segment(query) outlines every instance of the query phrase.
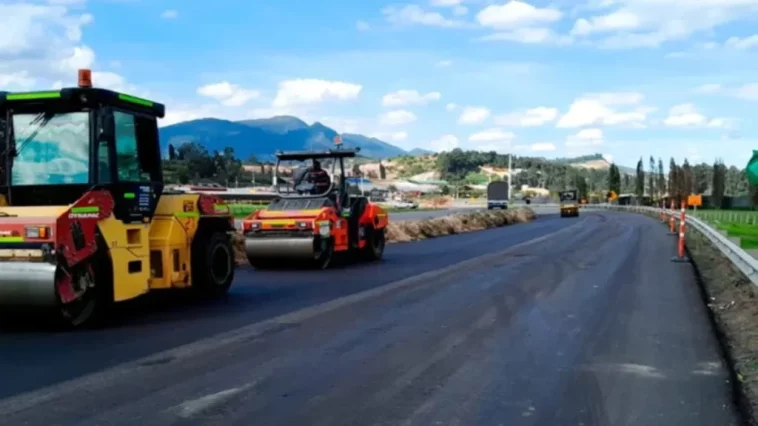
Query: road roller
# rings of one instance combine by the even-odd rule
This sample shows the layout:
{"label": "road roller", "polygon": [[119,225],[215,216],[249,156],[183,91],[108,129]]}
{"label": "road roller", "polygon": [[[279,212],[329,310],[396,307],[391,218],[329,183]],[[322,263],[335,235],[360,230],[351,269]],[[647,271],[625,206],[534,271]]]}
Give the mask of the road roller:
{"label": "road roller", "polygon": [[[388,224],[388,214],[382,207],[369,201],[358,187],[350,186],[345,178],[345,159],[355,157],[360,151],[356,149],[332,149],[324,151],[277,152],[275,169],[277,197],[264,209],[254,212],[243,221],[244,245],[249,263],[256,268],[305,268],[327,269],[336,257],[348,261],[382,259],[385,245],[385,231]],[[301,164],[290,180],[279,175],[280,163],[287,161]],[[331,164],[331,173],[323,173],[320,163]]]}
{"label": "road roller", "polygon": [[560,217],[579,217],[578,195],[578,191],[574,189],[571,190],[567,190],[559,192],[560,204]]}
{"label": "road roller", "polygon": [[235,264],[231,239],[234,223],[228,206],[214,195],[164,191],[157,120],[165,115],[165,105],[122,93],[93,87],[90,70],[79,70],[79,86],[51,91],[19,93],[0,92],[0,310],[8,311],[41,309],[52,313],[65,325],[75,328],[100,324],[114,304],[159,290],[182,289],[210,298],[226,294],[233,280]]}

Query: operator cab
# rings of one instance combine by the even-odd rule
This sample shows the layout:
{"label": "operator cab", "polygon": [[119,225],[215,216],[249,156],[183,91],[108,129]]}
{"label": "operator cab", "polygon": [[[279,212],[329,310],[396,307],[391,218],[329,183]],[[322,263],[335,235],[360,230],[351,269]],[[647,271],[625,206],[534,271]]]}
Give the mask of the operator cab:
{"label": "operator cab", "polygon": [[[282,180],[286,185],[275,185],[279,198],[273,200],[268,210],[289,210],[298,209],[302,210],[326,207],[349,208],[352,200],[348,193],[345,175],[344,158],[354,158],[360,150],[356,148],[351,150],[337,149],[322,151],[276,152],[277,160],[275,171],[277,181]],[[317,186],[314,182],[309,181],[309,173],[316,164],[320,164],[320,168],[325,171],[331,169],[328,179],[328,185]],[[290,178],[285,178],[280,175],[281,162],[291,162],[298,164]]]}
{"label": "operator cab", "polygon": [[73,203],[90,190],[105,189],[110,191],[115,201],[114,216],[125,222],[147,222],[152,216],[163,189],[163,181],[157,120],[165,115],[165,105],[121,93],[92,87],[90,70],[79,70],[79,87],[43,92],[14,93],[0,92],[0,192],[9,206],[59,206]]}

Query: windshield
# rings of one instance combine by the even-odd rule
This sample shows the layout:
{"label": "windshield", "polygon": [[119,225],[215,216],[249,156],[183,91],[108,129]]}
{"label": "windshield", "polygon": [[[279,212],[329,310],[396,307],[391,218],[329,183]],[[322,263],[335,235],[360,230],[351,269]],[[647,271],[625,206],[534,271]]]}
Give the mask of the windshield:
{"label": "windshield", "polygon": [[310,195],[315,196],[324,195],[330,192],[338,184],[334,180],[334,169],[336,165],[336,161],[310,159],[308,160],[301,160],[283,161],[279,164],[277,174],[278,178],[283,181],[276,188],[279,193],[285,195]]}
{"label": "windshield", "polygon": [[88,112],[70,112],[72,113],[38,114],[14,114],[12,118],[16,155],[13,159],[11,185],[17,186],[32,185],[78,184],[88,183],[89,160],[90,117]]}
{"label": "windshield", "polygon": [[572,202],[576,200],[576,192],[572,191],[566,191],[560,193],[560,200],[563,202]]}

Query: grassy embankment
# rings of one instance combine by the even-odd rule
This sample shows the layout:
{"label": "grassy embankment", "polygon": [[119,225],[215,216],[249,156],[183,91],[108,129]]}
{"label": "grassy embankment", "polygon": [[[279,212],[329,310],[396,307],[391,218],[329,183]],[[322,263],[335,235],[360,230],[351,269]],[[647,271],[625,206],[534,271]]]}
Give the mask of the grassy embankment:
{"label": "grassy embankment", "polygon": [[730,237],[736,237],[740,238],[742,249],[754,249],[758,248],[758,211],[738,210],[689,210],[687,214],[695,216],[708,223],[715,228],[726,231]]}

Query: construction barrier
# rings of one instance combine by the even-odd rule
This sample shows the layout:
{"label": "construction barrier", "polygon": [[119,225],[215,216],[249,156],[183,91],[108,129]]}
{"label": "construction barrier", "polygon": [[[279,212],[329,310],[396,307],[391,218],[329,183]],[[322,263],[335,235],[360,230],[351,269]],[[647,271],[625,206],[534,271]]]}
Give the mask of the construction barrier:
{"label": "construction barrier", "polygon": [[[680,227],[678,235],[677,256],[671,259],[672,261],[679,262],[688,262],[688,259],[686,258],[685,245],[686,211],[686,202],[682,200],[681,204],[681,208]],[[674,215],[672,210],[672,222]]]}

